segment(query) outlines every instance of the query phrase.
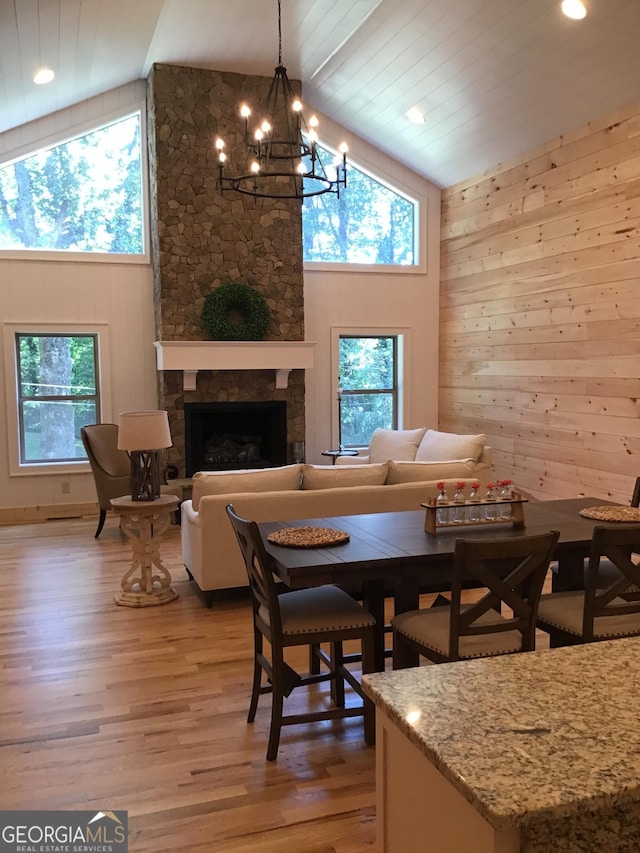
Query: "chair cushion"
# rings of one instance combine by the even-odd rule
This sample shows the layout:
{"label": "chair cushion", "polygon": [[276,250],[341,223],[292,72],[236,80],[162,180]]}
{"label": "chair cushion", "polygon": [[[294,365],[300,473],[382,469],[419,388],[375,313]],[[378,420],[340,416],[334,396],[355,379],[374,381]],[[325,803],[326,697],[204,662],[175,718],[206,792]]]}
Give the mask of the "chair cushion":
{"label": "chair cushion", "polygon": [[401,483],[444,480],[457,478],[464,479],[473,479],[476,465],[473,459],[462,459],[445,462],[403,462],[389,461],[386,482],[387,486]]}
{"label": "chair cushion", "polygon": [[388,460],[413,461],[418,447],[425,433],[426,428],[421,428],[410,430],[393,430],[377,428],[371,438],[369,448],[370,463],[380,463]]}
{"label": "chair cushion", "polygon": [[[570,592],[554,593],[541,596],[538,611],[538,624],[544,631],[546,627],[556,628],[576,636],[582,636],[585,591],[572,591]],[[599,639],[629,636],[640,634],[640,614],[602,616],[594,618],[594,636]],[[622,598],[613,599],[612,604],[625,604]]]}
{"label": "chair cushion", "polygon": [[482,453],[488,437],[484,434],[460,434],[441,432],[429,429],[422,439],[415,455],[415,461],[443,461],[472,458],[477,463]]}
{"label": "chair cushion", "polygon": [[[279,597],[282,627],[284,636],[310,634],[321,632],[340,631],[375,625],[375,618],[344,591],[331,585],[314,588],[283,593]],[[261,607],[259,611],[260,618],[268,625],[269,621],[267,610]]]}
{"label": "chair cushion", "polygon": [[211,472],[198,472],[193,476],[192,505],[194,510],[198,511],[200,499],[207,495],[221,495],[240,492],[257,493],[261,492],[295,490],[300,489],[302,470],[302,464],[294,464],[286,466],[262,469],[245,469],[228,472],[219,471]]}
{"label": "chair cushion", "polygon": [[[411,611],[400,614],[391,620],[392,628],[415,642],[443,656],[449,656],[449,641],[450,607],[442,606],[423,610]],[[482,657],[521,651],[522,637],[518,630],[497,633],[465,637],[461,637],[459,643],[459,658]],[[500,614],[485,613],[473,623],[479,625],[493,625],[505,621]],[[467,610],[470,605],[461,606],[461,611]]]}
{"label": "chair cushion", "polygon": [[345,486],[370,485],[384,485],[387,475],[387,463],[365,465],[343,465],[338,467],[331,465],[318,465],[304,464],[303,469],[302,490],[309,490],[324,489]]}

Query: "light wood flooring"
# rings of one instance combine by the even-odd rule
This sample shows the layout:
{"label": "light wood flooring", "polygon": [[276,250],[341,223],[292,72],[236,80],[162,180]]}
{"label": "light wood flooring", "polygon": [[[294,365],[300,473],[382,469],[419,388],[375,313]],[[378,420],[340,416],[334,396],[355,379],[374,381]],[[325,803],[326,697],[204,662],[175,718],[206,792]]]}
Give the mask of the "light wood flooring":
{"label": "light wood flooring", "polygon": [[[29,525],[0,527],[0,809],[92,809],[129,811],[129,853],[210,851],[244,853],[356,853],[375,849],[375,749],[364,746],[360,719],[284,728],[277,762],[265,760],[270,698],[262,697],[254,726],[246,724],[252,666],[251,615],[247,597],[218,603],[208,611],[197,597],[181,563],[179,529],[171,526],[163,541],[162,554],[180,599],[163,606],[137,609],[116,606],[113,597],[130,559],[130,547],[111,515],[99,540],[93,539],[96,519],[64,520]],[[328,701],[326,685],[295,691],[290,701],[300,709]],[[307,655],[300,650],[290,661],[304,671]]]}
{"label": "light wood flooring", "polygon": [[[94,540],[95,518],[0,528],[0,809],[123,809],[129,811],[130,853],[193,851],[275,853],[351,853],[375,849],[374,750],[363,744],[361,719],[284,728],[277,762],[265,761],[270,698],[262,697],[255,724],[246,725],[252,667],[251,615],[248,599],[222,602],[207,610],[196,596],[181,562],[179,528],[171,527],[162,544],[163,562],[171,573],[179,599],[164,606],[136,609],[116,606],[113,598],[130,558],[130,547],[111,515],[99,540]],[[302,707],[309,701],[302,688],[288,701]],[[310,701],[328,702],[323,684]],[[306,654],[291,660],[304,670]]]}

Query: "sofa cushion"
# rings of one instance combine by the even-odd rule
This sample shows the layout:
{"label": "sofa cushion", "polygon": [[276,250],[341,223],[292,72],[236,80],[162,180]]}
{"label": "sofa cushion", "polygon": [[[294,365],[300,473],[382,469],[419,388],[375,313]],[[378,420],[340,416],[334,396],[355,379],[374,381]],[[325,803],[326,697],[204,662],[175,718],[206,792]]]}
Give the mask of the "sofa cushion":
{"label": "sofa cushion", "polygon": [[371,438],[369,448],[370,463],[380,463],[388,460],[413,461],[420,443],[427,428],[421,428],[410,430],[393,430],[377,428]]}
{"label": "sofa cushion", "polygon": [[300,489],[303,465],[298,464],[279,467],[260,469],[244,469],[232,471],[198,472],[193,477],[192,503],[194,510],[198,511],[199,501],[203,496],[247,492],[252,493],[273,491],[296,490]]}
{"label": "sofa cushion", "polygon": [[403,462],[389,461],[386,485],[393,485],[401,483],[444,480],[457,478],[464,479],[473,479],[476,466],[474,460],[469,458],[442,462]]}
{"label": "sofa cushion", "polygon": [[387,462],[382,464],[329,466],[305,464],[303,468],[302,490],[309,490],[333,488],[345,486],[370,485],[384,485],[387,475]]}
{"label": "sofa cushion", "polygon": [[482,454],[487,438],[485,434],[474,435],[449,433],[428,429],[421,441],[415,456],[415,461],[429,462],[465,459],[470,458],[477,462]]}

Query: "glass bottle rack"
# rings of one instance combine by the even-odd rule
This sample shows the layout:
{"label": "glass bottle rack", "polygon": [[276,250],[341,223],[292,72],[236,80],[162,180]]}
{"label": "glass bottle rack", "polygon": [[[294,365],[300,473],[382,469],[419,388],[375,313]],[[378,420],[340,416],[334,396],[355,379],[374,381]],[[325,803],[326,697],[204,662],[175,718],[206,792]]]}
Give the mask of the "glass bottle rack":
{"label": "glass bottle rack", "polygon": [[[482,500],[466,503],[462,505],[449,501],[448,503],[436,505],[436,499],[432,498],[420,505],[426,509],[425,524],[425,530],[429,533],[434,534],[441,529],[460,529],[470,526],[488,526],[498,524],[511,524],[518,529],[525,526],[523,503],[529,502],[527,498],[523,498],[519,492],[512,491],[510,500],[498,499],[491,501]],[[442,523],[438,521],[436,513],[437,509],[443,509],[463,506],[467,512],[470,507],[480,507],[482,512],[483,507],[490,506],[498,509],[506,504],[511,504],[511,518],[504,518],[488,519],[483,516],[480,520],[470,520],[466,518],[462,521],[457,522],[449,521]]]}

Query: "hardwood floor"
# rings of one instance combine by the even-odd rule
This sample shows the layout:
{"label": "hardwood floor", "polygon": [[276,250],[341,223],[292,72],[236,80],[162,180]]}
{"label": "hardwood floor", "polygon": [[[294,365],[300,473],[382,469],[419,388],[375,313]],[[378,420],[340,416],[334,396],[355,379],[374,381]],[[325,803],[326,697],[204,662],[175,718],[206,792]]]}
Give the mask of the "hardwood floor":
{"label": "hardwood floor", "polygon": [[[162,543],[162,555],[180,599],[163,606],[134,609],[115,605],[114,596],[130,560],[130,547],[111,515],[99,540],[94,540],[95,518],[0,528],[0,809],[92,809],[129,811],[129,853],[212,851],[226,853],[358,853],[375,849],[375,749],[364,746],[361,719],[284,728],[277,762],[265,761],[270,705],[269,696],[262,697],[254,726],[246,724],[252,670],[251,619],[248,597],[216,603],[211,610],[204,608],[188,580],[180,556],[179,528],[171,526]],[[329,700],[324,684],[310,695],[296,690],[289,701],[300,709]],[[305,670],[306,653],[294,649],[291,662]]]}
{"label": "hardwood floor", "polygon": [[[94,540],[95,518],[0,528],[0,807],[4,809],[123,809],[129,812],[129,848],[132,853],[207,851],[245,853],[353,853],[375,849],[374,750],[363,744],[361,719],[285,728],[277,762],[265,761],[270,697],[262,697],[254,726],[246,725],[252,667],[251,621],[249,599],[221,602],[208,611],[196,596],[181,563],[179,529],[172,526],[163,541],[162,555],[180,599],[163,606],[135,609],[115,606],[113,597],[130,559],[130,547],[111,515],[99,540]],[[325,685],[315,688],[312,702],[328,702]],[[303,689],[289,701],[304,707],[308,701]],[[291,659],[304,670],[306,654]]]}

